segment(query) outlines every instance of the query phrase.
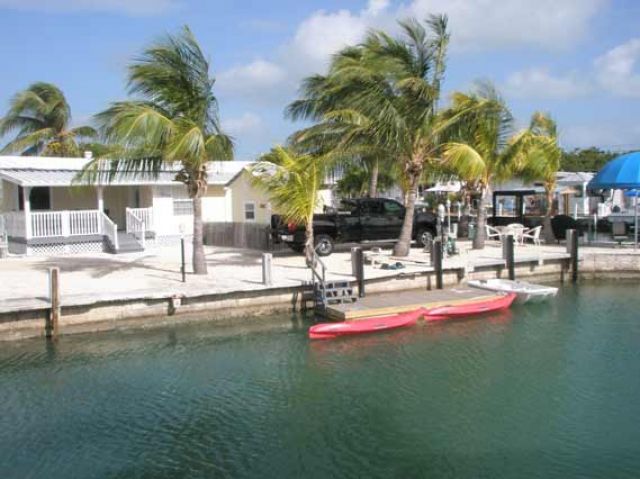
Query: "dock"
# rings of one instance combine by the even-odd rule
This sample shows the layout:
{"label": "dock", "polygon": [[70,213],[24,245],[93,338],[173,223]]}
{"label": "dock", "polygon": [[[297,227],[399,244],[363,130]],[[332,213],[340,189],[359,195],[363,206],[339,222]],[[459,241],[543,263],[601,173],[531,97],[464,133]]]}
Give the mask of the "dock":
{"label": "dock", "polygon": [[413,290],[379,294],[362,298],[353,303],[328,305],[326,311],[327,316],[331,319],[340,321],[361,319],[368,317],[390,315],[413,311],[419,308],[430,308],[447,305],[456,305],[494,298],[499,294],[474,288],[459,287],[450,289],[425,291]]}

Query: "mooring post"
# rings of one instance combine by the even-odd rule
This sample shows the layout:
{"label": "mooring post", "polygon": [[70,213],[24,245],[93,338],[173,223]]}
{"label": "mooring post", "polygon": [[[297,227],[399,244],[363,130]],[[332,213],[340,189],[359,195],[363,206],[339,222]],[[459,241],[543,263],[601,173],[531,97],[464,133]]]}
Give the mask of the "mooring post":
{"label": "mooring post", "polygon": [[356,277],[358,276],[357,269],[357,259],[356,259],[358,247],[353,247],[350,249],[351,253],[351,257],[350,255],[351,261],[352,271],[352,275]]}
{"label": "mooring post", "polygon": [[273,285],[272,276],[272,253],[262,253],[262,281],[264,285],[269,286]]}
{"label": "mooring post", "polygon": [[365,297],[364,269],[364,257],[362,248],[359,247],[355,248],[355,253],[354,257],[355,261],[355,274],[358,286],[358,295],[361,299]]}
{"label": "mooring post", "polygon": [[511,280],[515,280],[515,268],[514,247],[515,243],[514,236],[511,234],[505,236],[503,243],[503,259],[505,260],[508,272],[508,278]]}
{"label": "mooring post", "polygon": [[431,255],[432,259],[432,264],[436,278],[436,289],[443,289],[443,274],[442,241],[438,238],[433,241],[432,246],[432,251]]}
{"label": "mooring post", "polygon": [[185,240],[184,236],[181,236],[181,270],[182,282],[186,282],[186,270],[185,251]]}
{"label": "mooring post", "polygon": [[57,337],[59,329],[60,305],[60,295],[59,290],[60,286],[59,281],[59,275],[60,271],[58,267],[52,267],[49,271],[50,299],[51,307],[49,317],[49,321],[45,328],[45,333],[47,338]]}
{"label": "mooring post", "polygon": [[577,230],[573,229],[566,230],[567,246],[567,251],[570,255],[571,275],[571,279],[573,283],[577,282],[578,276],[578,234]]}

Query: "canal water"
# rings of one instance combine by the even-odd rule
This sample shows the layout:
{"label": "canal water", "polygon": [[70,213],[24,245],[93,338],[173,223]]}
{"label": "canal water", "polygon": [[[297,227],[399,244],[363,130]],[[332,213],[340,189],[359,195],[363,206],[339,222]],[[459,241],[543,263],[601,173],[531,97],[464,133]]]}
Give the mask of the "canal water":
{"label": "canal water", "polygon": [[308,324],[296,318],[283,317],[239,330],[199,324],[160,330],[63,337],[50,346],[39,340],[0,345],[0,478],[136,478],[227,477],[238,478],[414,478],[637,478],[640,471],[640,288],[622,283],[566,286],[555,302],[515,308],[504,314],[440,324],[422,325],[393,333],[325,342],[309,342],[305,335]]}

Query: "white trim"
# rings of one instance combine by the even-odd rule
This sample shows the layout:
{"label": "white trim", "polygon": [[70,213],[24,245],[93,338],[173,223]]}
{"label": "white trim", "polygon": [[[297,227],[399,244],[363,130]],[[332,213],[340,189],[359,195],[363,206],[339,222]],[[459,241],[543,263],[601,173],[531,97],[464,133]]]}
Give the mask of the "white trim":
{"label": "white trim", "polygon": [[[246,222],[256,222],[257,211],[256,204],[254,201],[245,201],[243,204],[243,221]],[[253,208],[253,219],[248,219],[247,216],[247,205],[251,205]]]}

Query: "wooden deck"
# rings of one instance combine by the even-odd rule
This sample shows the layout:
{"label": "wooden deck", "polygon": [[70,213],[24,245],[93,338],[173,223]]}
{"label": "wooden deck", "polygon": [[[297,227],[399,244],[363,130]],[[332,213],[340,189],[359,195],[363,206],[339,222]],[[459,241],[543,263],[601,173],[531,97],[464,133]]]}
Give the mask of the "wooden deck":
{"label": "wooden deck", "polygon": [[417,290],[381,294],[358,299],[355,303],[331,305],[327,307],[327,316],[332,319],[339,320],[352,320],[375,316],[391,315],[415,310],[421,307],[428,308],[445,305],[461,304],[496,297],[496,293],[472,288],[458,287],[451,289],[424,291],[415,291]]}

